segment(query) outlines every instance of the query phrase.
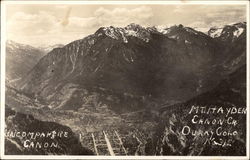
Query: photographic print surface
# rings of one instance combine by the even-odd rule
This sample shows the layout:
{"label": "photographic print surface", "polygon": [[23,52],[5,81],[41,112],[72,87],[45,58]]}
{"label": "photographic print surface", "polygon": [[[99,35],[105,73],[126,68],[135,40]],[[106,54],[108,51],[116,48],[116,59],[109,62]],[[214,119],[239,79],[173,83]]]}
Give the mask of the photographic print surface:
{"label": "photographic print surface", "polygon": [[169,4],[125,3],[74,4],[58,2],[54,4],[14,4],[5,4],[6,31],[5,36],[5,98],[4,155],[46,155],[127,156],[247,156],[247,85],[246,81],[247,71],[247,4]]}

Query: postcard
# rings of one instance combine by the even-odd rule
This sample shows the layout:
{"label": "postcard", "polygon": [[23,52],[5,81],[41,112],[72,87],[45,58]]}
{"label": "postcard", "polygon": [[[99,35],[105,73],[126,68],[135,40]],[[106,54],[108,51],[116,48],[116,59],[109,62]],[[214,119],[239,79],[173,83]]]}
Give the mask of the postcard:
{"label": "postcard", "polygon": [[1,1],[1,159],[210,159],[249,159],[249,154],[249,12],[249,1],[244,1]]}

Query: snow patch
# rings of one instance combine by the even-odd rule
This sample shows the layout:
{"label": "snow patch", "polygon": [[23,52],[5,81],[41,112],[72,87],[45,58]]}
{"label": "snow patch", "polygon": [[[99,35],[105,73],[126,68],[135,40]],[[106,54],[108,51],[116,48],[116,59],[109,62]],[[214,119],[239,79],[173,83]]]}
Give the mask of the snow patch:
{"label": "snow patch", "polygon": [[234,30],[233,35],[238,38],[243,32],[245,30],[242,28],[237,28],[239,29],[235,31]]}
{"label": "snow patch", "polygon": [[126,56],[124,52],[123,55],[124,59],[128,62],[130,62],[128,58]]}
{"label": "snow patch", "polygon": [[133,30],[126,30],[126,34],[129,36],[135,36],[136,37],[137,36],[137,32]]}
{"label": "snow patch", "polygon": [[104,34],[100,33],[97,35],[98,37],[103,35]]}
{"label": "snow patch", "polygon": [[191,44],[191,42],[187,40],[185,40],[185,44]]}
{"label": "snow patch", "polygon": [[89,45],[93,45],[95,42],[95,40],[93,39],[91,39],[88,41]]}
{"label": "snow patch", "polygon": [[176,39],[177,39],[177,35],[171,35],[173,36],[169,36],[169,38]]}
{"label": "snow patch", "polygon": [[105,34],[110,37],[114,39],[118,39],[117,40],[119,39],[115,34],[114,28],[108,28],[110,29],[105,28]]}
{"label": "snow patch", "polygon": [[194,29],[203,33],[207,35],[208,35],[208,32],[210,28],[203,27],[205,28],[201,27],[198,27],[194,28]]}
{"label": "snow patch", "polygon": [[199,34],[195,31],[189,28],[185,28],[186,31],[190,33],[197,34],[195,35]]}
{"label": "snow patch", "polygon": [[120,32],[122,36],[123,41],[124,43],[128,43],[128,41],[126,37],[124,36],[124,32],[120,31]]}
{"label": "snow patch", "polygon": [[164,34],[170,33],[168,32],[170,31],[168,27],[164,26],[155,26],[156,30],[161,33]]}
{"label": "snow patch", "polygon": [[211,33],[210,34],[211,37],[214,38],[218,37],[222,34],[223,28],[219,28],[217,29]]}

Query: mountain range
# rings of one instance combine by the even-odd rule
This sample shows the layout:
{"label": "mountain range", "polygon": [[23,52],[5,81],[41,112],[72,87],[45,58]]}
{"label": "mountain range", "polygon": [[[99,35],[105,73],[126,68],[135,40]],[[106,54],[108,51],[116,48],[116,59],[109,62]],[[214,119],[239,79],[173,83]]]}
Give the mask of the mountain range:
{"label": "mountain range", "polygon": [[[56,103],[64,94],[69,85],[78,85],[74,90],[83,89],[95,90],[116,96],[117,95],[124,97],[136,97],[142,99],[149,97],[157,99],[163,97],[170,100],[183,101],[210,89],[217,85],[224,75],[233,71],[245,63],[244,37],[245,33],[242,33],[233,44],[227,45],[220,41],[194,29],[180,25],[171,27],[162,32],[154,28],[145,28],[136,24],[131,24],[124,28],[106,27],[99,28],[95,33],[80,40],[75,41],[61,48],[54,49],[41,59],[34,67],[27,76],[23,77],[18,87],[21,91],[40,97],[50,104],[52,108],[64,107],[71,102]],[[75,91],[66,92],[67,96],[80,98],[81,95]],[[229,30],[225,27],[226,32],[233,32],[236,30]],[[78,100],[71,100],[77,103],[83,103]],[[139,103],[135,109],[142,108]],[[241,52],[234,53],[235,48]],[[231,40],[231,34],[227,37]],[[222,38],[226,36],[221,33]],[[81,108],[80,104],[77,108]],[[144,102],[141,99],[140,103]]]}

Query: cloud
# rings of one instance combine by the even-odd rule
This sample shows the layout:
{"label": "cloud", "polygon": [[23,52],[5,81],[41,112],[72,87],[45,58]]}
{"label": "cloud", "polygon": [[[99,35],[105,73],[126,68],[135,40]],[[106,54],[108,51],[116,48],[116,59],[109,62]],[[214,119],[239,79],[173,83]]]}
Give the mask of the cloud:
{"label": "cloud", "polygon": [[70,17],[69,20],[69,26],[67,27],[74,29],[87,29],[85,28],[89,29],[92,28],[92,27],[97,25],[96,19],[93,17],[84,18],[78,17]]}
{"label": "cloud", "polygon": [[205,27],[208,25],[203,21],[196,21],[194,22],[189,24],[188,26],[191,27]]}
{"label": "cloud", "polygon": [[178,5],[180,6],[175,6],[174,10],[172,11],[176,13],[180,13],[184,11],[183,7],[184,8],[185,7]]}
{"label": "cloud", "polygon": [[69,24],[69,18],[71,11],[71,9],[73,8],[69,7],[64,18],[61,23],[64,27],[65,26]]}
{"label": "cloud", "polygon": [[41,11],[37,14],[27,14],[23,12],[18,12],[12,16],[10,20],[8,20],[7,25],[8,31],[14,33],[20,33],[20,32],[27,35],[34,34],[38,31],[43,34],[45,34],[50,30],[53,28],[54,28],[58,27],[59,21],[56,17],[47,12]]}
{"label": "cloud", "polygon": [[[137,23],[143,25],[147,25],[151,18],[153,18],[153,13],[150,7],[141,6],[133,8],[123,8],[121,7],[108,9],[103,7],[96,8],[90,15],[91,16],[83,17],[85,15],[74,15],[71,13],[75,10],[69,6],[68,7],[61,5],[63,6],[56,6],[56,9],[60,9],[60,16],[56,15],[53,11],[48,11],[41,10],[34,13],[22,12],[17,12],[13,14],[7,23],[8,33],[8,38],[22,42],[26,42],[34,45],[38,45],[35,43],[57,43],[68,42],[72,41],[76,39],[82,38],[87,35],[95,32],[99,27],[104,26],[125,26],[132,22]],[[62,9],[65,14],[63,15]],[[64,37],[64,39],[61,38]]]}
{"label": "cloud", "polygon": [[36,14],[30,14],[23,12],[16,12],[7,22],[7,37],[8,39],[12,39],[22,43],[27,43],[32,45],[36,45],[36,43],[41,43],[45,42],[49,43],[52,38],[50,37],[56,37],[60,39],[59,37],[62,32],[63,29],[61,24],[61,20],[56,17],[52,13],[44,11],[40,11]]}
{"label": "cloud", "polygon": [[205,29],[209,29],[209,28],[214,26],[221,27],[227,24],[238,23],[236,22],[246,21],[246,18],[245,7],[241,5],[241,6],[224,5],[216,6],[206,5],[208,6],[197,6],[195,10],[194,9],[189,11],[190,14],[194,14],[193,15],[192,21],[189,21],[186,25],[193,27],[202,28],[203,30]]}
{"label": "cloud", "polygon": [[96,10],[94,14],[96,18],[97,22],[97,24],[101,25],[110,26],[108,25],[119,26],[124,26],[130,23],[136,23],[144,25],[146,25],[149,20],[154,17],[152,9],[150,7],[142,6],[137,8],[132,9],[124,8],[116,8],[112,10],[109,10],[102,7]]}

